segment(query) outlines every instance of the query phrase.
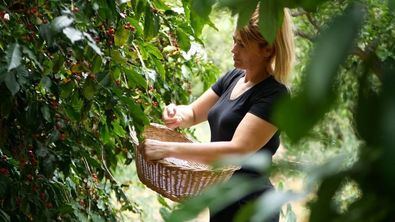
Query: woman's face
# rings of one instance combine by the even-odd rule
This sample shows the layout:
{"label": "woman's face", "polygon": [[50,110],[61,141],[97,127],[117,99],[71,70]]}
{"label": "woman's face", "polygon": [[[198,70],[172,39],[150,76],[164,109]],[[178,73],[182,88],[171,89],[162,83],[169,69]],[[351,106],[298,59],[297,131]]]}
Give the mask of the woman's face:
{"label": "woman's face", "polygon": [[240,36],[235,33],[233,36],[234,44],[233,42],[233,47],[231,51],[233,53],[234,67],[242,69],[249,69],[253,68],[257,66],[261,66],[267,61],[271,54],[271,50],[270,47],[260,45],[257,41],[251,41],[247,44],[243,44],[241,40]]}

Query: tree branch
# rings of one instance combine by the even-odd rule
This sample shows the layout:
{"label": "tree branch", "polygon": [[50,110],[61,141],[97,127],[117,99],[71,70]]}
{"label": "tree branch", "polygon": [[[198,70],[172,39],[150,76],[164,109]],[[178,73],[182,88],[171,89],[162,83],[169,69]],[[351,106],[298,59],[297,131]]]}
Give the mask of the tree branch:
{"label": "tree branch", "polygon": [[321,26],[319,25],[317,20],[314,19],[310,13],[306,13],[306,16],[308,20],[313,26],[316,30],[318,33],[321,29]]}
{"label": "tree branch", "polygon": [[370,63],[370,67],[373,73],[381,80],[382,80],[382,75],[384,67],[384,62],[382,62],[379,58],[376,53],[374,53],[373,49],[368,47],[367,46],[365,50],[363,50],[359,47],[355,47],[351,53],[351,54],[356,56],[365,62]]}
{"label": "tree branch", "polygon": [[307,14],[307,12],[302,10],[298,11],[296,11],[292,10],[291,13],[292,18],[293,17],[297,17]]}
{"label": "tree branch", "polygon": [[311,42],[315,42],[314,41],[316,37],[317,36],[314,36],[310,34],[304,32],[300,30],[294,30],[294,33],[295,35],[308,40]]}
{"label": "tree branch", "polygon": [[[374,51],[378,44],[378,40],[376,39],[366,46],[364,50],[357,46],[351,51],[351,55],[357,56],[359,59],[363,61],[371,64],[371,69],[374,74],[381,80],[382,75],[380,74],[382,73],[384,68],[384,64],[377,55]],[[294,30],[295,35],[310,41],[310,42],[314,43],[316,38],[317,37],[299,30]]]}

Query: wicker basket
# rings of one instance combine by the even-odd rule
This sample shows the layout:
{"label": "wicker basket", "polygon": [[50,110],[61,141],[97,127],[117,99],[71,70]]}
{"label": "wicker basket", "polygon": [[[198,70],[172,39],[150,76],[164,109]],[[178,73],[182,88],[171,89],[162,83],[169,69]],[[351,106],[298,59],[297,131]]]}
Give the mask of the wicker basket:
{"label": "wicker basket", "polygon": [[[194,162],[172,158],[167,158],[156,161],[146,161],[142,152],[141,146],[137,146],[136,151],[136,166],[139,179],[148,187],[166,197],[174,201],[179,202],[188,197],[196,195],[210,185],[226,181],[230,178],[234,171],[238,169],[238,167],[229,167],[218,170],[219,169],[213,170],[210,166]],[[162,141],[183,142],[192,142],[181,134],[162,125],[156,124],[152,124],[146,127],[143,134],[145,139],[153,139]]]}

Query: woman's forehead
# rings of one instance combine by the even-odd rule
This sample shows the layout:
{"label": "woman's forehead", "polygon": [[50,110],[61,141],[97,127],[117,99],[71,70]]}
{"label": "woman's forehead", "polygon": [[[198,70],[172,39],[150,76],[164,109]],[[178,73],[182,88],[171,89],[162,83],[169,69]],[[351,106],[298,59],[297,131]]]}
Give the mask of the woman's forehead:
{"label": "woman's forehead", "polygon": [[242,39],[239,32],[234,32],[233,34],[233,38],[234,40],[238,40],[241,41]]}

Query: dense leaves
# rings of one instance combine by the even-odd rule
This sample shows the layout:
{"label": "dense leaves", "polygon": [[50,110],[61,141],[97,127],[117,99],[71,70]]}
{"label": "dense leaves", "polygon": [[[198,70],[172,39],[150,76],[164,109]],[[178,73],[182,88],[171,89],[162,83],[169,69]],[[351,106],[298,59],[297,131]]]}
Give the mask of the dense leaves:
{"label": "dense leaves", "polygon": [[[163,105],[171,102],[188,103],[192,79],[212,80],[217,74],[216,69],[203,61],[193,62],[198,56],[193,54],[186,56],[192,42],[199,40],[198,32],[182,12],[177,12],[161,0],[149,1],[138,1],[119,3],[115,1],[55,1],[3,1],[0,6],[0,101],[0,219],[6,221],[65,221],[116,221],[118,211],[140,211],[133,199],[128,199],[124,193],[128,185],[118,183],[112,174],[116,166],[132,163],[136,138],[129,136],[141,132],[142,128],[151,121],[159,122]],[[110,203],[113,195],[123,207],[117,208]],[[210,70],[199,77],[191,74],[202,70]],[[191,2],[185,2],[185,7],[191,7]]]}
{"label": "dense leaves", "polygon": [[[317,140],[314,136],[320,135],[319,145],[324,144],[326,149],[331,149],[342,154],[321,165],[309,167],[306,171],[308,182],[301,196],[311,193],[316,194],[310,202],[310,221],[394,221],[394,216],[390,213],[395,196],[392,188],[394,184],[394,140],[392,135],[394,131],[393,87],[395,38],[394,27],[393,1],[377,1],[373,0],[351,1],[284,1],[276,4],[277,9],[266,13],[274,16],[285,7],[293,8],[292,13],[297,18],[296,35],[308,42],[298,51],[299,62],[307,62],[297,66],[304,73],[294,81],[301,87],[295,89],[292,98],[279,104],[276,115],[277,122],[291,142],[287,142],[290,149],[302,148],[310,140]],[[219,0],[219,5],[228,8],[234,14],[238,14],[238,24],[244,24],[253,10],[247,10],[258,2],[256,1],[243,2],[243,8],[238,0]],[[349,201],[342,209],[335,203],[338,193],[346,184],[351,184],[358,189],[359,195]],[[253,220],[257,219],[257,214],[268,206],[262,200],[247,206],[240,213],[237,221],[245,221],[249,216]],[[359,140],[353,144],[347,144],[348,139],[341,131],[340,121],[329,122],[334,116],[351,122],[354,127],[350,133]],[[262,34],[269,39],[276,31],[277,20],[272,18],[269,29],[268,25]],[[192,215],[198,204],[197,201],[192,207],[175,211],[174,215]],[[275,199],[292,200],[294,193],[272,194]],[[292,163],[280,163],[273,169],[295,167]],[[198,199],[211,198],[211,190]],[[270,3],[264,6],[265,1],[258,1],[261,6],[271,8]],[[261,8],[261,20],[265,17],[265,10]],[[311,52],[304,58],[307,53],[303,50],[312,48]],[[337,110],[343,112],[334,114]],[[207,200],[206,205],[212,204]]]}

